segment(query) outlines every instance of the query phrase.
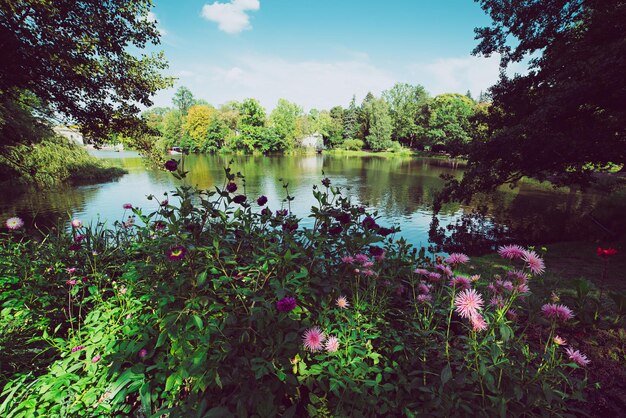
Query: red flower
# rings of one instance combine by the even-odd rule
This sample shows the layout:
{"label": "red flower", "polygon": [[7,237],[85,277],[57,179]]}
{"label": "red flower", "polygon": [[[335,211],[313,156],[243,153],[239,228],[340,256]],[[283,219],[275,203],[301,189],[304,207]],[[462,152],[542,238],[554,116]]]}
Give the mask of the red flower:
{"label": "red flower", "polygon": [[605,248],[597,247],[597,248],[596,252],[598,256],[603,257],[609,257],[615,255],[617,252],[617,250],[613,248]]}

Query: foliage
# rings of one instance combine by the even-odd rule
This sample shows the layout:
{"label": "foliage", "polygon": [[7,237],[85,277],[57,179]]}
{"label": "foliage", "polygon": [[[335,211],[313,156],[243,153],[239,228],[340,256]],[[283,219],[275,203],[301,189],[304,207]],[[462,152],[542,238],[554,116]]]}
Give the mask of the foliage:
{"label": "foliage", "polygon": [[191,151],[199,150],[204,147],[204,144],[209,133],[209,129],[216,117],[215,113],[215,109],[207,105],[194,105],[189,108],[182,127],[183,131],[191,138],[192,142]]}
{"label": "foliage", "polygon": [[[103,138],[111,131],[122,132],[140,125],[138,105],[148,106],[152,105],[151,97],[156,91],[172,84],[158,72],[167,66],[161,53],[137,56],[129,52],[132,48],[142,49],[147,45],[159,43],[159,33],[155,23],[146,19],[152,3],[148,0],[122,0],[108,3],[86,2],[77,7],[76,2],[67,0],[48,2],[27,0],[19,2],[7,1],[0,2],[0,53],[3,58],[0,64],[0,103],[14,102],[22,104],[21,95],[29,91],[39,102],[30,109],[64,116],[79,124],[83,132],[89,136]],[[20,142],[21,132],[2,131],[2,141]],[[12,113],[2,113],[0,119],[12,119]]]}
{"label": "foliage", "polygon": [[6,147],[0,155],[0,166],[4,166],[9,171],[6,178],[15,179],[19,182],[44,187],[56,185],[68,182],[77,184],[94,183],[111,180],[119,177],[127,172],[122,169],[108,166],[96,158],[90,155],[82,148],[69,142],[64,138],[52,136],[32,145],[20,144]]}
{"label": "foliage", "polygon": [[[479,43],[473,53],[487,55],[497,52],[502,54],[501,67],[530,57],[530,71],[525,76],[517,75],[512,78],[502,75],[498,83],[489,90],[493,101],[487,120],[489,136],[470,151],[468,169],[461,184],[451,182],[447,197],[466,200],[476,191],[491,190],[504,182],[514,183],[524,176],[550,180],[557,184],[587,184],[609,163],[623,164],[626,160],[626,117],[623,99],[625,93],[626,51],[626,3],[622,0],[562,0],[515,2],[505,2],[497,0],[480,0],[481,5],[493,20],[492,27],[476,29]],[[519,41],[509,43],[510,37]]]}
{"label": "foliage", "polygon": [[382,98],[372,98],[366,98],[363,103],[361,112],[363,121],[362,125],[365,143],[368,148],[376,151],[385,150],[391,146],[392,121],[389,113],[389,109],[386,101]]}
{"label": "foliage", "polygon": [[342,144],[342,148],[346,149],[347,150],[352,150],[357,151],[362,149],[364,145],[364,142],[358,139],[346,139]]}
{"label": "foliage", "polygon": [[257,100],[252,98],[248,98],[243,101],[239,106],[238,110],[240,115],[239,124],[242,126],[263,127],[266,123],[266,115],[265,110]]}
{"label": "foliage", "polygon": [[172,103],[176,106],[182,115],[186,115],[189,110],[194,103],[193,93],[185,86],[180,86],[172,98]]}
{"label": "foliage", "polygon": [[425,134],[427,143],[433,151],[445,150],[455,155],[463,154],[467,149],[469,144],[474,138],[471,120],[475,113],[475,106],[474,101],[463,95],[454,93],[456,94],[444,94],[437,96],[427,104],[428,122]]}
{"label": "foliage", "polygon": [[[375,214],[353,204],[328,178],[312,191],[318,203],[311,211],[313,227],[301,229],[289,210],[292,199],[287,186],[282,208],[245,194],[245,179],[227,169],[225,185],[209,192],[183,187],[160,202],[160,210],[148,214],[135,207],[110,229],[74,223],[70,232],[62,228],[40,240],[29,240],[18,229],[0,239],[1,342],[20,341],[10,352],[12,368],[0,377],[5,380],[0,414],[9,417],[42,415],[101,416],[196,416],[317,416],[381,416],[400,413],[409,416],[448,416],[460,413],[478,416],[557,415],[571,411],[571,399],[580,399],[584,374],[551,338],[569,325],[536,317],[539,307],[524,287],[512,289],[497,277],[473,277],[462,256],[436,264],[401,239],[394,241],[395,229],[378,226]],[[480,294],[492,292],[499,302],[480,310],[486,329],[478,330],[454,308],[465,281]],[[338,339],[338,348],[312,351],[304,349],[302,336],[314,327]],[[512,319],[512,311],[547,331],[538,336],[524,333],[525,325]],[[529,266],[516,259],[511,267],[525,272],[512,273],[505,280],[530,280]],[[51,348],[35,360],[44,343]],[[180,169],[173,174],[180,179],[186,174]]]}
{"label": "foliage", "polygon": [[269,119],[269,126],[273,128],[280,138],[282,143],[274,148],[290,150],[294,148],[296,143],[297,129],[297,124],[298,117],[302,115],[303,111],[301,107],[284,99],[279,99],[278,104],[271,113]]}
{"label": "foliage", "polygon": [[422,85],[413,86],[407,83],[396,83],[391,89],[383,92],[383,97],[389,105],[389,111],[392,121],[393,126],[392,139],[410,147],[417,145],[418,136],[421,130],[417,123],[417,116],[421,111],[423,106],[427,103],[429,96]]}

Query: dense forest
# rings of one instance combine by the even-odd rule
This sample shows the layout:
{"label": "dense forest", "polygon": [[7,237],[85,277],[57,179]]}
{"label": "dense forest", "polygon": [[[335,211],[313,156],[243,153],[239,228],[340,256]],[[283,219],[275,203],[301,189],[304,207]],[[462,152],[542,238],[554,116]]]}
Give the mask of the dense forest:
{"label": "dense forest", "polygon": [[281,98],[269,114],[257,100],[249,98],[240,102],[232,101],[217,107],[211,105],[204,100],[195,99],[192,92],[186,87],[180,87],[175,94],[172,108],[155,107],[143,112],[142,117],[151,130],[148,143],[161,152],[177,145],[191,152],[234,152],[255,153],[290,152],[299,147],[301,138],[318,133],[323,139],[325,148],[339,148],[351,150],[396,151],[406,148],[448,152],[455,155],[463,154],[471,141],[487,130],[482,120],[489,106],[484,93],[475,101],[469,92],[465,95],[454,93],[431,97],[422,86],[403,83],[397,83],[378,98],[369,92],[359,105],[353,95],[348,107],[335,106],[329,110],[311,109],[307,114],[300,105]]}

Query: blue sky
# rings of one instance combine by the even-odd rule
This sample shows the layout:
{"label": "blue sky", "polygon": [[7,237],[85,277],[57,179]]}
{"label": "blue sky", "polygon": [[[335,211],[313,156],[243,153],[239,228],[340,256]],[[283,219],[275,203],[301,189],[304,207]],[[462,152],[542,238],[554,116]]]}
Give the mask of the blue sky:
{"label": "blue sky", "polygon": [[162,43],[158,48],[163,50],[170,64],[168,73],[178,78],[175,88],[159,92],[155,97],[155,106],[169,106],[176,87],[183,85],[191,89],[195,97],[204,99],[214,105],[250,97],[258,99],[269,111],[281,97],[300,105],[307,111],[312,108],[327,109],[335,105],[347,106],[354,93],[359,103],[369,90],[377,96],[396,82],[421,84],[433,95],[449,92],[465,93],[468,89],[475,95],[491,86],[498,78],[498,57],[472,57],[471,52],[475,45],[473,27],[489,25],[490,20],[477,4],[470,0],[446,0],[436,1],[414,0],[381,1],[359,0],[242,0],[197,1],[156,0],[150,18],[155,19],[162,34]]}

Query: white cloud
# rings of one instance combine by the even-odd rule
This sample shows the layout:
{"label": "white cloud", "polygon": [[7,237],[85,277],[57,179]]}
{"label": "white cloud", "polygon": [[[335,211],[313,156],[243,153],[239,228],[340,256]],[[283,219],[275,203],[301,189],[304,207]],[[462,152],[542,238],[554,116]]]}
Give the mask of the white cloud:
{"label": "white cloud", "polygon": [[[369,91],[378,96],[397,82],[406,82],[414,85],[421,84],[433,95],[455,92],[463,94],[469,89],[474,97],[497,82],[499,74],[499,55],[488,58],[470,56],[442,58],[422,63],[416,63],[405,66],[391,65],[387,68],[373,63],[360,55],[345,53],[342,60],[289,60],[279,56],[247,53],[235,58],[225,60],[228,64],[217,66],[207,59],[199,59],[174,73],[181,78],[176,88],[160,92],[155,98],[155,103],[160,106],[171,106],[171,97],[180,84],[190,88],[195,97],[204,99],[217,106],[232,100],[240,101],[248,97],[257,98],[268,111],[275,107],[280,97],[296,103],[308,111],[313,108],[328,109],[336,105],[347,106],[354,94],[358,104]],[[525,72],[525,64],[514,64],[508,73]]]}
{"label": "white cloud", "polygon": [[251,29],[250,18],[246,12],[260,10],[260,0],[232,0],[226,3],[215,2],[211,4],[205,4],[202,9],[202,16],[206,19],[217,23],[220,30],[230,34],[238,33],[247,29]]}
{"label": "white cloud", "polygon": [[157,29],[162,37],[168,34],[168,32],[159,25],[159,22],[157,16],[154,12],[151,11],[147,13],[146,19],[147,21],[156,23],[157,25]]}
{"label": "white cloud", "polygon": [[[486,92],[488,88],[495,84],[499,77],[499,67],[500,57],[497,53],[489,57],[475,56],[442,58],[426,63],[413,64],[408,66],[409,73],[416,82],[424,85],[431,94],[435,95],[445,93],[465,93],[468,89],[475,98],[481,91]],[[516,72],[525,73],[525,64],[511,64],[506,73],[510,75]]]}

